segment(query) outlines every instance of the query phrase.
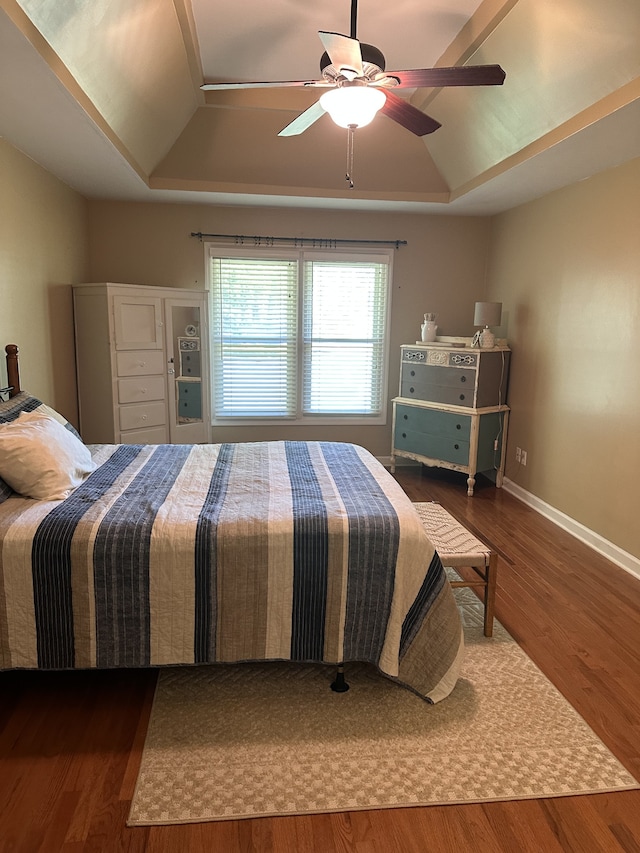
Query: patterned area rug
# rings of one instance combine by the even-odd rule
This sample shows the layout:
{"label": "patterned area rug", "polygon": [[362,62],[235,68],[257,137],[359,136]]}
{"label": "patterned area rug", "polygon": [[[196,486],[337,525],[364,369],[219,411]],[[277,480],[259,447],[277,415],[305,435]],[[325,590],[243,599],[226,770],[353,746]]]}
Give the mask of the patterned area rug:
{"label": "patterned area rug", "polygon": [[465,626],[466,654],[463,675],[449,697],[433,707],[368,666],[352,665],[345,669],[351,690],[339,695],[328,688],[333,675],[332,667],[271,663],[169,669],[161,671],[128,825],[170,824],[265,816],[547,797],[640,788],[632,777],[501,626],[496,622],[493,639],[482,636],[482,607],[470,589],[458,589],[456,593]]}

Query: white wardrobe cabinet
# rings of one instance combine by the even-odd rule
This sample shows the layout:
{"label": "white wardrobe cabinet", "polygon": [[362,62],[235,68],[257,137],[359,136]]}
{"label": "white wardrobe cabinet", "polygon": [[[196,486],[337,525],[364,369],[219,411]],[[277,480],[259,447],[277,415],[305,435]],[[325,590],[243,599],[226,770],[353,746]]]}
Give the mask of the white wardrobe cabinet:
{"label": "white wardrobe cabinet", "polygon": [[86,443],[155,444],[163,443],[209,443],[211,429],[208,368],[207,293],[202,291],[110,283],[79,284],[73,287],[76,360],[81,435]]}

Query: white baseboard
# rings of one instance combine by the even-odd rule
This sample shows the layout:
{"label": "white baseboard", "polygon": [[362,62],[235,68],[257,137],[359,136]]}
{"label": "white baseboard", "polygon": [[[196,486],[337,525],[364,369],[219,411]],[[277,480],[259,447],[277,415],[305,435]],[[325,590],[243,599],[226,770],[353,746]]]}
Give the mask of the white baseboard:
{"label": "white baseboard", "polygon": [[616,545],[534,495],[507,478],[504,478],[503,485],[504,490],[508,492],[611,561],[640,579],[640,559],[625,551]]}

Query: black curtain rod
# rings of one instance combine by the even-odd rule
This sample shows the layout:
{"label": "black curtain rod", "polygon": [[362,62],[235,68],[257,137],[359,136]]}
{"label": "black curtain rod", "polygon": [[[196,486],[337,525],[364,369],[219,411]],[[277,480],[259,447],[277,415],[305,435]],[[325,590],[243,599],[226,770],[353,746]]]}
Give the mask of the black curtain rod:
{"label": "black curtain rod", "polygon": [[365,245],[392,246],[397,249],[401,246],[408,244],[406,240],[367,240],[324,238],[297,237],[250,236],[242,235],[216,234],[197,232],[191,232],[191,237],[196,237],[202,241],[203,238],[232,240],[242,245],[247,240],[258,246],[271,246],[281,242],[292,243],[296,246],[310,245],[316,248],[334,248],[340,245]]}

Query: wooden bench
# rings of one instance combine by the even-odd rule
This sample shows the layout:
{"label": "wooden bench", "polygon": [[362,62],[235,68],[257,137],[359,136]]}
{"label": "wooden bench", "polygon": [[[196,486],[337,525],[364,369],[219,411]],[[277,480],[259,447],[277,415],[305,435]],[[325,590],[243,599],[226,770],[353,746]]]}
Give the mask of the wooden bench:
{"label": "wooden bench", "polygon": [[473,569],[478,579],[467,580],[463,579],[451,581],[451,587],[483,587],[484,615],[484,636],[492,637],[494,616],[497,573],[497,554],[472,534],[437,502],[423,502],[414,504],[429,537],[439,555],[444,566],[456,568],[468,567]]}

